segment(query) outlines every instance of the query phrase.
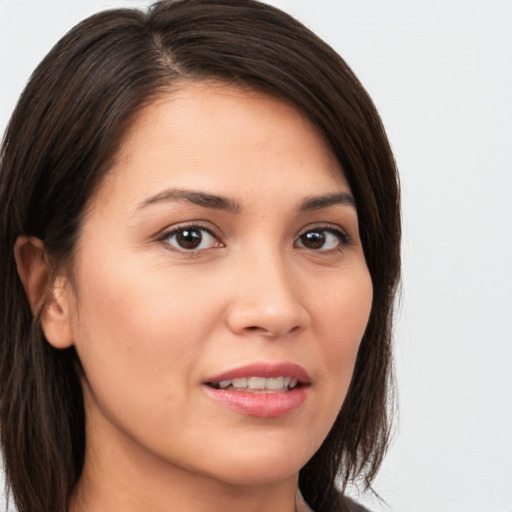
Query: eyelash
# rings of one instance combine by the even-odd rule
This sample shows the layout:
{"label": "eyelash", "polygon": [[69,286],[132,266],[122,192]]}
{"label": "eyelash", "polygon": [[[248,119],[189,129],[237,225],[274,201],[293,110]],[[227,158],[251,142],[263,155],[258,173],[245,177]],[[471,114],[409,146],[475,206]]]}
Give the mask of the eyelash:
{"label": "eyelash", "polygon": [[[334,225],[316,225],[318,226],[309,227],[304,230],[298,235],[297,240],[298,241],[304,236],[311,233],[327,233],[334,236],[338,241],[339,245],[335,247],[328,249],[318,249],[320,250],[310,249],[317,252],[324,254],[329,254],[339,252],[348,246],[352,244],[352,240],[348,234],[338,226]],[[305,249],[309,249],[308,247],[302,247]]]}
{"label": "eyelash", "polygon": [[[216,248],[224,247],[223,243],[218,241],[220,236],[207,227],[198,223],[183,225],[176,227],[169,231],[167,231],[157,240],[166,244],[171,250],[191,255],[200,253],[201,251],[210,250]],[[202,249],[193,248],[189,249],[181,247],[174,247],[169,241],[171,238],[188,231],[191,232],[198,232],[207,233],[207,235],[213,238],[216,242],[213,247]],[[204,234],[199,242],[203,243]]]}
{"label": "eyelash", "polygon": [[[158,241],[166,244],[170,250],[187,254],[192,255],[198,254],[203,251],[208,251],[212,249],[221,248],[226,246],[219,240],[220,236],[207,227],[197,223],[192,224],[177,226],[171,230],[166,232],[158,238]],[[332,225],[320,225],[318,226],[309,227],[299,233],[294,244],[298,248],[306,250],[310,250],[316,253],[327,254],[335,253],[341,251],[346,247],[352,244],[352,240],[348,234],[338,226]],[[198,232],[207,233],[207,236],[212,237],[216,242],[212,247],[202,248],[188,248],[174,246],[170,243],[170,239],[186,232]],[[327,233],[335,237],[338,241],[338,246],[327,249],[318,248],[314,249],[305,246],[301,238],[311,233]],[[204,234],[199,240],[199,246],[204,240]],[[326,243],[325,236],[322,245]],[[300,241],[303,244],[297,246]]]}

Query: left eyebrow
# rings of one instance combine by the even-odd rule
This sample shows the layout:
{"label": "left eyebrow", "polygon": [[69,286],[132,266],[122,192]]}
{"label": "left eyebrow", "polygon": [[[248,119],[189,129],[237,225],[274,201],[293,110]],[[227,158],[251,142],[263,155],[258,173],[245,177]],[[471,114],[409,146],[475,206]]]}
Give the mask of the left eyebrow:
{"label": "left eyebrow", "polygon": [[240,205],[231,199],[216,195],[193,190],[177,189],[169,189],[147,199],[138,205],[138,209],[144,208],[157,203],[177,201],[184,200],[202,207],[227,211],[233,213],[238,213],[241,209]]}
{"label": "left eyebrow", "polygon": [[357,210],[355,199],[350,193],[343,192],[327,195],[306,197],[302,202],[300,208],[301,211],[311,211],[326,208],[335,205],[343,205],[350,206]]}

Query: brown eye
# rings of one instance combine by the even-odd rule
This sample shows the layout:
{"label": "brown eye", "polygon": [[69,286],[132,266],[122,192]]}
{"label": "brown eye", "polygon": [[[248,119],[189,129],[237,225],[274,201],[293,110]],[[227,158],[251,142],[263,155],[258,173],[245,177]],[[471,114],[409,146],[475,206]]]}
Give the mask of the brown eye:
{"label": "brown eye", "polygon": [[176,241],[179,246],[185,249],[196,249],[201,243],[203,237],[200,230],[188,229],[184,229],[176,234]]}
{"label": "brown eye", "polygon": [[171,232],[166,234],[162,239],[166,243],[171,246],[172,249],[185,252],[190,251],[206,250],[221,245],[219,241],[207,230],[204,228],[191,226],[193,227],[185,227],[176,229]]}
{"label": "brown eye", "polygon": [[320,231],[313,231],[302,234],[300,238],[302,245],[303,246],[310,249],[320,249],[323,247],[326,238],[324,233]]}
{"label": "brown eye", "polygon": [[327,251],[339,249],[348,244],[348,237],[340,230],[332,228],[324,228],[322,229],[311,229],[300,235],[296,243],[298,247],[304,248],[316,251]]}

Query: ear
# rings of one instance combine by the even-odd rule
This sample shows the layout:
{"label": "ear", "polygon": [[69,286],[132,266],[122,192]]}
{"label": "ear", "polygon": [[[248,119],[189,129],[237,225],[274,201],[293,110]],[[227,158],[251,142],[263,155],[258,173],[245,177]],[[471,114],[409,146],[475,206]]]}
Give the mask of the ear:
{"label": "ear", "polygon": [[70,291],[67,279],[63,276],[57,276],[51,281],[52,277],[49,258],[46,253],[43,242],[38,238],[29,236],[20,236],[15,243],[15,256],[18,272],[28,298],[32,312],[34,316],[41,315],[41,325],[46,338],[50,344],[56,348],[67,348],[73,345],[73,335],[70,320]]}

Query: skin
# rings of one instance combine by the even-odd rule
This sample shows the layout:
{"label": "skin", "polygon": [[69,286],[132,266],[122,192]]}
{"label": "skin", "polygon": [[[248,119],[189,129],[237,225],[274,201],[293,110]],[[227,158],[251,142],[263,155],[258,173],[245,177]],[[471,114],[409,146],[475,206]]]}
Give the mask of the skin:
{"label": "skin", "polygon": [[[87,450],[83,474],[71,503],[71,511],[238,511],[293,512],[298,472],[324,440],[339,411],[347,391],[372,303],[372,286],[359,237],[356,208],[345,200],[305,210],[301,206],[309,197],[352,193],[336,159],[314,127],[292,106],[262,94],[214,83],[195,83],[161,96],[138,114],[121,147],[114,166],[90,202],[74,257],[72,281],[60,273],[48,299],[42,324],[49,342],[60,348],[75,345],[84,369],[83,384],[87,421]],[[252,362],[292,362],[305,368],[312,379],[304,404],[281,418],[257,418],[223,406],[204,393],[204,379]],[[20,274],[38,285],[37,270],[44,264],[36,242],[26,239],[17,244]],[[202,205],[168,192],[177,189],[226,197],[236,211]],[[180,248],[176,228],[192,225],[203,238],[195,250]],[[304,245],[306,231],[325,238],[325,243],[312,247]]]}

